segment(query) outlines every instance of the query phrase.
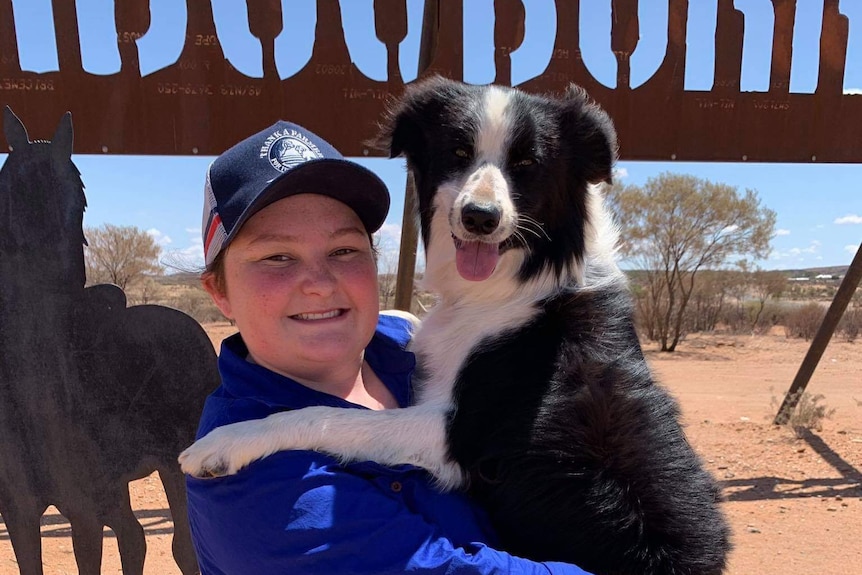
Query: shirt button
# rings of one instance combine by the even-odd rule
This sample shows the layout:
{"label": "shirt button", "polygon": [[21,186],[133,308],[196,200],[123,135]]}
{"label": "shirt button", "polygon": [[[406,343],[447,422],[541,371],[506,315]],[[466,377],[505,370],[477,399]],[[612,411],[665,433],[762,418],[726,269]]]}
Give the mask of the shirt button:
{"label": "shirt button", "polygon": [[393,481],[390,486],[390,487],[392,491],[397,493],[401,491],[402,489],[402,484],[398,481]]}

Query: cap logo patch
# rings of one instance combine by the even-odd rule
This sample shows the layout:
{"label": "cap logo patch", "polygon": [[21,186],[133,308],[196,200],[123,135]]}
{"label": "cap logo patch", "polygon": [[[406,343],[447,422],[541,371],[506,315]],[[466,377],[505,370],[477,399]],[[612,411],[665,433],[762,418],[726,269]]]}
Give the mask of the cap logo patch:
{"label": "cap logo patch", "polygon": [[315,144],[298,131],[290,129],[277,130],[266,139],[260,151],[260,158],[266,158],[273,167],[280,172],[285,172],[306,161],[323,158],[323,155]]}

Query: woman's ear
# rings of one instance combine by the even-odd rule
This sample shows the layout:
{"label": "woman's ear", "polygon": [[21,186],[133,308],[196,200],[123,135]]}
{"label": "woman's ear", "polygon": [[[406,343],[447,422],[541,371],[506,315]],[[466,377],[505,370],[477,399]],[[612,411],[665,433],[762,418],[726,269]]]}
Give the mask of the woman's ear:
{"label": "woman's ear", "polygon": [[228,296],[226,286],[223,281],[219,279],[215,273],[211,272],[205,272],[201,278],[202,285],[205,290],[210,296],[213,302],[227,319],[233,320],[232,314],[232,310]]}

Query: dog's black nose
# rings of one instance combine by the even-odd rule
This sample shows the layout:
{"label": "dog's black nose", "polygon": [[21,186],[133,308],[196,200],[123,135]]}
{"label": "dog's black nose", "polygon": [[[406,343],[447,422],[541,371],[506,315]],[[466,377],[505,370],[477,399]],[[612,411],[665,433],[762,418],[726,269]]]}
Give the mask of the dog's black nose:
{"label": "dog's black nose", "polygon": [[478,235],[487,235],[493,232],[499,226],[501,215],[501,211],[497,206],[492,206],[473,204],[467,204],[462,208],[461,215],[461,219],[464,226],[467,231]]}

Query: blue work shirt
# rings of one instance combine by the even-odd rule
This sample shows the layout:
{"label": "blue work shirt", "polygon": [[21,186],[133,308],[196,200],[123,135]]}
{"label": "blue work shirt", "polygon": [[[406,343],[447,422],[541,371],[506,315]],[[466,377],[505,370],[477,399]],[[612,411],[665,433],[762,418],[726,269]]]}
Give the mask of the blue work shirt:
{"label": "blue work shirt", "polygon": [[[188,507],[193,539],[202,575],[349,574],[421,573],[426,574],[552,574],[589,575],[585,571],[568,564],[532,562],[494,549],[495,539],[485,514],[462,493],[441,493],[434,489],[429,474],[413,466],[385,467],[369,461],[342,465],[329,455],[308,451],[284,451],[252,463],[236,475],[215,479],[187,478]],[[207,398],[198,431],[199,438],[220,425],[261,418],[277,412],[320,405],[344,408],[366,409],[336,397],[314,390],[246,360],[248,352],[239,334],[224,340],[218,361],[223,384]],[[364,357],[402,407],[411,404],[410,379],[416,360],[405,348],[410,338],[410,323],[401,318],[381,315],[375,334]]]}

